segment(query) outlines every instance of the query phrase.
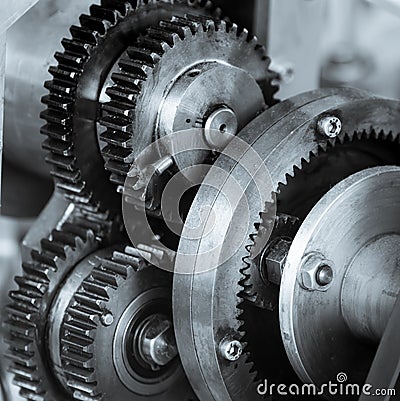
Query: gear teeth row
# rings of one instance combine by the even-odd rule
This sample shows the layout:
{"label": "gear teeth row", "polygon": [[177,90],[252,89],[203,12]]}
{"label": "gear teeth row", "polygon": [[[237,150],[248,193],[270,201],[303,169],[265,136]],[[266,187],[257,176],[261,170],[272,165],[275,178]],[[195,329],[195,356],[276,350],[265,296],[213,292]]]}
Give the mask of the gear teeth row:
{"label": "gear teeth row", "polygon": [[62,39],[63,52],[56,52],[55,57],[59,65],[48,70],[54,79],[46,82],[45,86],[50,93],[43,97],[42,101],[48,108],[41,113],[41,117],[48,123],[42,127],[41,133],[48,137],[42,147],[50,152],[46,160],[53,168],[52,175],[55,179],[57,187],[66,193],[68,197],[77,203],[82,199],[92,200],[93,195],[88,188],[80,170],[77,165],[74,146],[75,134],[73,126],[73,112],[80,76],[84,71],[87,63],[99,44],[106,36],[109,30],[115,26],[138,6],[143,4],[139,1],[109,1],[103,0],[100,5],[91,5],[89,14],[80,16],[80,26],[74,26],[70,27],[71,39]]}
{"label": "gear teeth row", "polygon": [[[251,264],[250,260],[252,256],[254,247],[257,247],[257,241],[261,231],[264,227],[270,233],[271,224],[276,226],[277,220],[271,220],[271,211],[275,209],[276,204],[273,201],[274,195],[271,200],[265,203],[265,209],[260,214],[260,222],[254,224],[256,232],[250,235],[250,243],[245,247],[247,255],[242,258],[243,262],[243,266],[240,270],[240,275],[239,284],[242,289],[238,295],[240,300],[237,306],[238,312],[238,320],[240,324],[240,328],[239,332],[242,336],[242,342],[246,344],[247,338],[247,331],[246,322],[244,316],[246,309],[246,302],[257,304],[257,294],[254,290],[251,281]],[[392,132],[386,134],[383,130],[377,131],[372,128],[369,131],[365,130],[359,132],[345,133],[335,138],[326,140],[320,142],[316,151],[308,154],[296,163],[289,172],[284,172],[275,189],[275,195],[279,194],[281,186],[288,186],[288,180],[295,179],[296,175],[307,165],[311,163],[313,159],[317,158],[322,154],[335,147],[356,140],[385,140],[400,144],[400,133],[396,134]],[[284,215],[279,217],[281,224],[298,224],[298,218],[288,215]],[[250,351],[246,351],[247,361],[252,367],[252,371],[256,382],[258,373]]]}
{"label": "gear teeth row", "polygon": [[57,289],[70,268],[81,258],[96,248],[95,232],[83,225],[67,222],[58,230],[52,230],[51,237],[41,240],[41,251],[32,251],[31,260],[22,264],[23,275],[14,278],[19,289],[10,292],[11,304],[7,306],[7,319],[6,324],[9,328],[9,334],[6,341],[9,345],[9,349],[6,355],[11,361],[10,372],[14,374],[14,384],[20,387],[20,395],[29,400],[39,400],[46,401],[54,398],[46,392],[49,387],[46,381],[47,360],[39,344],[44,336],[48,308]]}
{"label": "gear teeth row", "polygon": [[[103,157],[107,160],[105,168],[111,172],[111,181],[119,185],[123,185],[131,164],[134,160],[136,150],[132,138],[136,135],[134,121],[136,109],[143,87],[164,54],[176,45],[178,41],[182,41],[188,37],[195,36],[199,31],[210,32],[221,30],[236,38],[253,44],[256,51],[260,51],[263,55],[263,60],[268,60],[264,53],[263,47],[259,45],[255,39],[248,34],[247,30],[240,30],[237,25],[218,19],[214,19],[207,17],[189,15],[184,18],[176,15],[169,20],[160,21],[158,26],[149,28],[146,35],[138,38],[137,45],[128,48],[127,57],[119,62],[120,71],[113,74],[112,79],[115,85],[105,90],[111,101],[102,105],[102,117],[99,123],[106,129],[99,138],[107,144],[102,150]],[[267,82],[268,89],[272,87],[271,82]]]}
{"label": "gear teeth row", "polygon": [[124,252],[114,251],[111,258],[98,258],[90,274],[83,281],[79,289],[75,294],[67,310],[62,329],[64,333],[62,337],[62,366],[67,378],[67,383],[73,393],[75,400],[97,401],[103,398],[97,390],[97,384],[93,364],[94,352],[93,347],[95,332],[102,323],[102,316],[108,313],[107,306],[111,297],[111,291],[116,291],[131,275],[147,266],[143,259],[135,255],[132,248],[127,247]]}
{"label": "gear teeth row", "polygon": [[[78,163],[78,157],[75,145],[77,134],[74,127],[74,118],[75,108],[78,101],[78,89],[82,76],[91,68],[89,61],[99,51],[109,32],[124,20],[139,10],[157,10],[156,5],[183,5],[185,1],[163,0],[101,0],[100,6],[96,4],[90,6],[89,14],[80,15],[79,25],[73,25],[70,29],[71,38],[63,38],[61,43],[64,51],[55,53],[55,58],[59,65],[48,68],[53,80],[45,81],[45,88],[50,92],[42,98],[42,103],[48,108],[41,113],[41,118],[47,122],[41,129],[41,133],[48,138],[43,142],[43,148],[49,152],[46,161],[51,167],[56,186],[72,201],[78,204],[83,200],[93,202],[99,202],[101,196],[95,193],[88,182],[91,176]],[[207,13],[214,9],[210,1],[199,0],[188,3],[195,8],[201,8]],[[129,113],[130,108],[118,103],[113,111],[124,109],[122,113]],[[132,144],[122,138],[122,147],[128,147]],[[129,95],[125,96],[122,90],[121,94],[123,101],[129,102]],[[97,119],[96,111],[93,111],[93,119]],[[100,205],[103,210],[110,205]],[[136,83],[131,82],[133,89]],[[218,14],[220,10],[214,10]]]}

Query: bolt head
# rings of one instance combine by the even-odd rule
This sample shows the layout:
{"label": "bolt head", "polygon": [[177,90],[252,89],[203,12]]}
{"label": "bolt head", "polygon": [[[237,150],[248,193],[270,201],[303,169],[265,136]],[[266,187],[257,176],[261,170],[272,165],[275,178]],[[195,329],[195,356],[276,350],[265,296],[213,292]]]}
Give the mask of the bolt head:
{"label": "bolt head", "polygon": [[328,116],[321,118],[318,122],[318,131],[323,135],[333,138],[337,137],[341,132],[342,128],[342,124],[340,119],[338,117],[334,116]]}
{"label": "bolt head", "polygon": [[237,361],[241,356],[243,352],[243,348],[242,343],[236,340],[226,340],[221,343],[220,349],[222,354],[225,359],[231,362]]}
{"label": "bolt head", "polygon": [[310,291],[325,291],[329,288],[332,283],[334,278],[334,274],[333,263],[325,259],[322,255],[317,254],[313,254],[307,256],[302,263],[302,266],[300,270],[300,282],[303,288]]}
{"label": "bolt head", "polygon": [[114,318],[112,313],[110,312],[105,312],[101,317],[101,322],[105,327],[109,326],[114,322]]}
{"label": "bolt head", "polygon": [[291,244],[291,241],[281,238],[280,239],[267,248],[262,257],[263,267],[262,265],[263,273],[264,278],[266,275],[267,280],[275,284],[279,285],[281,281],[282,276],[284,267]]}
{"label": "bolt head", "polygon": [[321,286],[326,286],[330,284],[332,282],[333,278],[333,269],[328,265],[321,265],[317,271],[316,276],[317,283]]}

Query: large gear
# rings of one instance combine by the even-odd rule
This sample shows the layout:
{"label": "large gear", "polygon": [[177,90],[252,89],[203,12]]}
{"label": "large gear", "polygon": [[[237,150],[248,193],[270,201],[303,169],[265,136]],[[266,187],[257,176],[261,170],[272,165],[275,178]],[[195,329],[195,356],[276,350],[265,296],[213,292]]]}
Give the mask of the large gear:
{"label": "large gear", "polygon": [[[277,75],[268,70],[269,61],[262,46],[244,30],[240,29],[234,24],[209,18],[189,16],[183,18],[175,15],[172,19],[162,21],[156,26],[148,29],[147,34],[139,38],[137,44],[128,50],[128,58],[120,61],[120,71],[113,74],[112,79],[116,85],[107,89],[106,92],[112,101],[103,105],[103,117],[100,123],[108,129],[100,136],[108,145],[103,149],[103,157],[107,160],[106,167],[112,174],[110,180],[122,186],[132,163],[142,150],[154,140],[174,132],[197,128],[220,130],[220,137],[226,132],[233,135],[264,109],[276,103],[273,96],[277,89],[272,82]],[[186,163],[175,160],[179,168],[202,162],[201,157],[192,156]],[[211,150],[215,143],[210,143]]]}
{"label": "large gear", "polygon": [[[296,382],[295,376],[288,363],[280,336],[275,337],[267,319],[260,327],[263,331],[262,342],[257,342],[254,338],[246,338],[246,320],[243,315],[243,298],[236,294],[242,294],[249,273],[249,264],[242,261],[243,253],[237,251],[229,260],[223,259],[220,267],[207,272],[207,266],[216,262],[200,255],[193,259],[193,264],[188,270],[187,259],[181,258],[187,265],[181,267],[179,254],[176,263],[176,271],[193,272],[188,275],[176,275],[174,282],[176,329],[181,336],[178,340],[182,361],[191,379],[203,377],[202,383],[197,382],[198,396],[203,400],[253,400],[257,398],[258,379],[267,379],[269,383],[285,383],[289,376],[289,382]],[[277,211],[303,218],[315,203],[329,188],[329,182],[334,183],[354,172],[372,165],[399,164],[398,103],[370,97],[365,93],[354,90],[324,90],[301,95],[274,107],[273,113],[266,112],[251,123],[240,135],[262,158],[270,174],[274,191],[278,193],[282,185],[289,184],[296,171],[313,164],[310,159],[317,158],[331,147],[333,155],[337,149],[355,149],[366,157],[363,161],[354,158],[354,166],[350,162],[341,171],[339,162],[337,166],[339,173],[325,174],[321,185],[315,193],[308,194],[303,188],[293,197],[283,193],[278,194]],[[215,164],[225,169],[241,184],[246,197],[255,189],[243,177],[243,169],[238,162],[222,159]],[[245,338],[249,343],[248,349],[244,348],[242,356],[234,363],[229,363],[223,356],[221,349],[227,336],[232,341],[245,344]],[[318,129],[318,122],[325,117],[338,115],[343,125],[342,132],[333,140]],[[230,221],[217,226],[212,235],[228,239],[222,246],[220,256],[224,256],[224,246],[229,247],[242,232],[231,231]],[[250,210],[249,221],[242,230],[251,238],[254,232],[254,222],[258,221],[260,206],[254,202],[248,206]],[[186,252],[201,249],[204,239],[185,239],[185,230],[179,247]],[[188,215],[189,226],[191,218],[208,196],[201,187]],[[286,208],[297,203],[299,193],[308,195],[300,202],[301,208],[281,209],[286,196]],[[280,346],[281,366],[287,366],[283,369],[267,362],[275,359],[276,349]],[[219,205],[218,198],[228,192],[223,183],[211,204]],[[265,349],[264,357],[257,360],[256,366],[254,355]],[[200,311],[193,307],[199,302],[203,303]],[[263,202],[274,202],[271,196]],[[272,346],[266,348],[265,341]],[[195,270],[203,272],[200,276]],[[207,360],[201,356],[207,354]],[[210,215],[219,213],[215,210]],[[277,342],[272,344],[274,337]]]}
{"label": "large gear", "polygon": [[63,39],[62,44],[65,51],[54,54],[59,65],[49,68],[54,80],[46,82],[45,86],[50,92],[43,98],[43,102],[48,107],[41,115],[47,122],[41,131],[47,138],[42,146],[50,152],[46,160],[53,166],[52,174],[55,178],[56,186],[72,201],[81,204],[90,204],[94,207],[104,210],[115,207],[118,197],[109,185],[98,144],[97,125],[101,95],[108,83],[107,77],[115,64],[129,45],[133,44],[140,33],[163,18],[189,13],[220,16],[219,10],[214,9],[209,1],[204,0],[194,1],[154,0],[144,1],[102,0],[100,5],[91,5],[89,15],[84,14],[80,18],[80,25],[70,27],[72,39]]}
{"label": "large gear", "polygon": [[[171,294],[172,276],[147,264],[140,256],[139,252],[132,248],[113,247],[109,249],[96,252],[77,265],[65,282],[52,306],[51,316],[52,324],[49,331],[50,357],[55,374],[61,384],[72,392],[75,400],[177,400],[191,400],[195,398],[192,390],[188,383],[175,351],[176,347],[173,337],[171,310]],[[144,345],[143,336],[147,338],[148,349]]]}

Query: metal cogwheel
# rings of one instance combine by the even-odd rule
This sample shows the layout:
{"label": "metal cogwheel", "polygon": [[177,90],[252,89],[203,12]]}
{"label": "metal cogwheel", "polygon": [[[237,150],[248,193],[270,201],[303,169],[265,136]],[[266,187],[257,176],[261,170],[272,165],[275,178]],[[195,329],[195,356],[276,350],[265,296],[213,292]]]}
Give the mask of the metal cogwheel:
{"label": "metal cogwheel", "polygon": [[50,360],[59,383],[71,392],[76,400],[94,401],[105,400],[181,400],[190,401],[196,399],[184,373],[178,357],[172,324],[171,295],[172,275],[153,267],[143,260],[137,250],[131,247],[113,247],[109,249],[95,252],[76,266],[65,282],[52,306],[49,332]]}
{"label": "metal cogwheel", "polygon": [[[204,401],[256,400],[258,396],[257,387],[261,380],[267,379],[269,383],[297,382],[284,350],[276,316],[268,317],[271,311],[261,309],[251,303],[251,297],[243,296],[249,288],[246,284],[254,272],[250,263],[246,262],[245,247],[250,251],[254,242],[254,222],[259,221],[260,205],[253,201],[249,206],[249,220],[232,225],[230,220],[216,226],[210,235],[214,238],[228,238],[222,244],[219,258],[223,261],[219,268],[207,271],[207,265],[216,263],[206,255],[198,254],[187,267],[187,259],[177,256],[175,270],[192,273],[184,275],[176,275],[174,279],[174,313],[178,344],[183,364],[190,380],[197,383],[197,395]],[[400,140],[399,129],[399,102],[373,97],[359,90],[337,89],[315,91],[297,96],[274,107],[273,112],[267,111],[257,118],[239,134],[262,158],[270,175],[274,191],[277,195],[277,212],[303,219],[315,204],[332,185],[353,173],[369,167],[390,164],[399,164]],[[241,186],[247,199],[251,198],[255,186],[249,185],[250,178],[244,174],[239,160],[231,161],[222,158],[216,162],[216,166],[225,169]],[[194,239],[186,238],[184,229],[179,248],[190,254],[207,247],[204,238]],[[189,226],[203,202],[209,203],[210,194],[201,187],[186,220]],[[235,235],[242,239],[242,232],[247,233],[246,238],[252,241],[242,243],[243,252],[235,252],[228,260],[223,257],[235,241]],[[219,199],[229,192],[228,183],[223,183],[211,200],[215,210],[210,209],[210,216],[218,214]],[[231,358],[225,351],[228,345],[237,350],[237,358]],[[255,307],[261,315],[255,328],[252,312]],[[321,124],[328,119],[333,123],[327,125]],[[263,202],[275,202],[272,197]],[[180,262],[185,262],[186,266],[180,266]]]}
{"label": "metal cogwheel", "polygon": [[[273,83],[276,75],[268,70],[270,61],[261,45],[244,30],[226,21],[188,15],[184,18],[175,16],[148,29],[146,35],[139,37],[137,44],[128,49],[127,57],[119,62],[120,70],[111,76],[115,85],[105,90],[111,100],[103,105],[103,116],[100,123],[106,128],[100,139],[108,144],[101,150],[106,161],[106,168],[112,173],[110,180],[122,186],[132,163],[142,150],[154,140],[175,132],[196,128],[202,128],[216,131],[216,137],[206,138],[210,150],[224,145],[224,134],[234,135],[260,112],[275,103],[274,94],[277,90]],[[194,152],[190,160],[175,159],[176,167],[181,168],[203,161],[201,152]]]}
{"label": "metal cogwheel", "polygon": [[58,65],[49,69],[54,78],[44,84],[50,92],[41,100],[48,108],[40,115],[47,122],[40,131],[47,137],[42,147],[50,151],[46,161],[52,165],[52,171],[57,187],[62,190],[69,199],[78,204],[89,204],[103,210],[115,207],[118,202],[118,197],[110,186],[99,148],[97,126],[101,94],[108,82],[107,76],[124,52],[146,28],[155,24],[163,18],[190,13],[220,16],[219,10],[213,8],[210,1],[150,0],[127,1],[121,0],[102,0],[100,5],[91,5],[89,15],[83,14],[80,18],[80,25],[72,26],[70,30],[72,37],[61,41],[65,51],[54,54]]}
{"label": "metal cogwheel", "polygon": [[6,356],[12,360],[10,370],[14,375],[14,383],[21,388],[20,392],[21,396],[29,400],[42,400],[67,399],[60,396],[56,385],[51,380],[51,370],[48,365],[48,351],[46,341],[46,331],[50,306],[63,280],[74,265],[81,259],[98,248],[99,243],[93,230],[83,222],[78,223],[65,223],[60,230],[53,230],[50,238],[41,240],[41,251],[32,251],[32,261],[23,263],[23,275],[15,278],[19,290],[10,292],[11,304],[7,307],[9,334],[7,341],[9,345],[9,351]]}

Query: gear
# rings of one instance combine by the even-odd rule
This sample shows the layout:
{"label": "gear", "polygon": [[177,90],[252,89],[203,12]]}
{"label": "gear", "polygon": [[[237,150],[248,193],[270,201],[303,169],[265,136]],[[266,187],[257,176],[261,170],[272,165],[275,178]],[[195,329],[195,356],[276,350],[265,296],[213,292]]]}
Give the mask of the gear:
{"label": "gear", "polygon": [[[272,282],[267,276],[267,267],[265,263],[266,254],[269,248],[273,246],[279,240],[283,240],[292,241],[300,225],[300,221],[298,218],[284,214],[278,214],[272,221],[269,217],[268,213],[261,213],[261,223],[256,223],[257,234],[251,236],[254,240],[254,246],[256,246],[257,238],[261,244],[267,244],[263,252],[254,252],[257,255],[255,259],[245,258],[249,268],[241,271],[246,276],[242,283],[244,290],[241,295],[244,299],[263,309],[275,310],[277,303],[279,292],[276,283]],[[248,247],[249,253],[252,253],[252,247]],[[271,235],[271,224],[273,228]]]}
{"label": "gear", "polygon": [[108,181],[99,149],[96,126],[100,97],[108,83],[107,75],[127,47],[134,42],[138,35],[161,19],[174,15],[183,15],[188,12],[210,15],[214,13],[219,16],[219,10],[215,10],[209,1],[203,0],[194,1],[154,0],[125,1],[120,0],[102,0],[100,5],[91,5],[89,15],[80,15],[80,26],[71,26],[72,39],[63,39],[62,44],[65,50],[54,55],[59,65],[49,68],[54,80],[46,82],[45,86],[50,92],[41,100],[48,107],[40,116],[48,122],[41,131],[47,138],[42,146],[50,152],[46,160],[53,166],[52,174],[55,178],[56,186],[64,192],[67,198],[78,204],[89,204],[93,207],[104,210],[115,207],[118,202],[118,197],[108,185]]}
{"label": "gear", "polygon": [[20,394],[28,400],[44,400],[61,399],[57,389],[49,379],[51,372],[48,367],[45,334],[50,306],[62,282],[75,264],[87,255],[97,249],[100,243],[108,243],[116,233],[113,227],[118,226],[117,232],[121,223],[117,218],[113,224],[109,222],[110,218],[108,214],[101,215],[77,208],[61,227],[53,230],[48,238],[42,239],[40,251],[33,250],[31,256],[32,260],[23,262],[23,276],[14,278],[19,288],[15,291],[10,292],[11,303],[8,307],[8,315],[9,337],[7,341],[10,345],[8,356],[12,361],[10,369],[15,375],[14,383],[21,388]]}
{"label": "gear", "polygon": [[96,252],[79,264],[65,282],[52,308],[49,336],[52,363],[59,381],[72,392],[76,400],[175,400],[193,400],[195,397],[188,383],[178,358],[173,333],[170,301],[171,295],[172,276],[145,263],[136,249],[128,247],[123,251],[115,248]]}
{"label": "gear", "polygon": [[49,373],[47,365],[47,353],[44,341],[49,307],[60,283],[74,264],[81,258],[95,250],[98,245],[93,231],[82,226],[65,223],[61,230],[53,230],[51,239],[42,240],[42,252],[32,251],[32,262],[23,263],[23,276],[15,278],[19,290],[10,292],[10,298],[14,301],[8,307],[8,321],[10,336],[7,341],[10,345],[8,356],[13,362],[9,370],[15,374],[14,383],[21,388],[20,395],[29,400],[48,400],[56,398],[57,390],[50,384],[48,379]]}
{"label": "gear", "polygon": [[[175,16],[168,20],[161,21],[158,26],[149,28],[146,35],[138,39],[137,45],[127,50],[129,58],[119,61],[120,71],[111,76],[116,85],[105,91],[112,100],[103,105],[103,117],[100,123],[107,128],[100,138],[108,144],[103,150],[103,156],[107,160],[106,167],[111,173],[111,181],[122,186],[132,163],[142,150],[154,140],[175,132],[196,128],[217,131],[217,138],[204,138],[211,150],[224,145],[224,134],[234,135],[261,111],[276,102],[273,97],[277,89],[272,82],[277,75],[268,70],[269,61],[262,46],[245,30],[241,30],[234,24],[208,18],[190,16],[184,17]],[[179,169],[202,162],[204,158],[203,152],[192,152],[190,156],[176,157],[174,161]]]}
{"label": "gear", "polygon": [[[242,297],[248,277],[249,267],[241,259],[243,252],[237,252],[228,259],[222,259],[234,243],[242,242],[243,234],[251,238],[261,207],[254,199],[254,186],[249,184],[250,177],[243,178],[241,162],[245,163],[246,157],[245,153],[242,159],[227,163],[226,159],[216,162],[216,166],[224,169],[237,179],[243,190],[244,197],[252,199],[248,204],[249,223],[231,226],[232,221],[220,221],[206,239],[187,239],[184,228],[178,253],[196,254],[196,250],[205,249],[210,238],[227,238],[220,247],[219,253],[210,258],[199,253],[188,266],[188,259],[178,257],[175,267],[176,271],[192,272],[185,275],[176,275],[174,282],[174,316],[180,316],[175,322],[175,330],[182,335],[177,338],[182,361],[190,379],[196,381],[199,397],[203,400],[253,400],[257,398],[257,387],[260,379],[267,379],[269,383],[295,383],[296,376],[288,361],[279,331],[277,316],[268,317],[271,311],[261,309]],[[343,89],[316,91],[298,96],[277,105],[257,118],[240,133],[239,137],[251,145],[251,151],[260,155],[270,175],[273,187],[278,199],[275,204],[279,213],[283,213],[303,219],[316,202],[332,185],[355,171],[374,165],[399,164],[398,102],[371,97],[362,91]],[[244,352],[235,364],[227,362],[219,349],[227,337],[244,344]],[[342,122],[342,130],[334,140],[319,130],[318,126],[320,119],[334,115]],[[220,200],[229,192],[228,183],[223,183],[218,190],[209,214],[210,218],[225,212],[217,209],[227,203]],[[208,196],[207,191],[200,188],[188,216],[186,225],[190,226]],[[297,186],[291,186],[294,174],[304,170],[304,182]],[[251,318],[254,308],[264,315],[255,320]],[[215,260],[222,260],[220,267],[207,271],[215,264]],[[200,302],[202,307],[200,312],[195,308]],[[208,227],[207,217],[203,225]],[[272,197],[263,201],[272,202]],[[354,162],[343,162],[349,158]],[[308,192],[310,186],[316,190]],[[253,335],[258,330],[258,337]],[[282,362],[277,366],[277,360]]]}

